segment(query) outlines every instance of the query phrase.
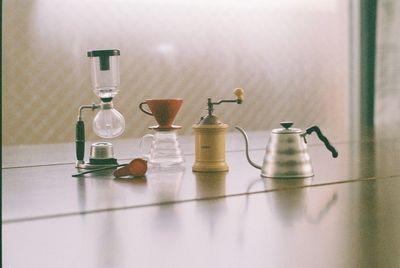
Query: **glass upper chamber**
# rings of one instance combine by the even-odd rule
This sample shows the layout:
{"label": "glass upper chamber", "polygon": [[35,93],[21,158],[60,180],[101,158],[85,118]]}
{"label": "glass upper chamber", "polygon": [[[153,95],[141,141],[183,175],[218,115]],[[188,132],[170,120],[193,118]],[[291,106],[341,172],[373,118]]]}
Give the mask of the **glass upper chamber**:
{"label": "glass upper chamber", "polygon": [[119,64],[119,59],[120,51],[116,49],[112,49],[108,50],[98,50],[88,51],[87,55],[91,58],[91,76],[95,94],[100,98],[113,98],[118,92],[118,88],[120,83]]}

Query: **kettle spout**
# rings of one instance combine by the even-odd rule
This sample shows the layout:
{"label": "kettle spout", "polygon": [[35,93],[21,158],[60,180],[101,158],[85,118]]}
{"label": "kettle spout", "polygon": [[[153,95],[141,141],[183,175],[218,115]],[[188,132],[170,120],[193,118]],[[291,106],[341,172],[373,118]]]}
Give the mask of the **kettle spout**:
{"label": "kettle spout", "polygon": [[237,126],[235,128],[241,132],[244,137],[245,141],[245,150],[247,159],[250,164],[254,167],[258,169],[261,169],[261,166],[255,163],[250,159],[248,149],[248,137],[245,131],[241,127]]}

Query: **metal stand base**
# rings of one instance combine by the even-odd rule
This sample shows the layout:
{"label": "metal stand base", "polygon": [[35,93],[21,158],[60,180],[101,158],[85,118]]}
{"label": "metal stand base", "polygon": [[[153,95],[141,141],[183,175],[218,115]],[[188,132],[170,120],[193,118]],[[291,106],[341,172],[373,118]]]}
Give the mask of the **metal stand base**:
{"label": "metal stand base", "polygon": [[102,164],[96,164],[86,163],[83,161],[77,161],[75,167],[78,169],[94,169],[106,167],[115,167],[119,164],[118,163]]}

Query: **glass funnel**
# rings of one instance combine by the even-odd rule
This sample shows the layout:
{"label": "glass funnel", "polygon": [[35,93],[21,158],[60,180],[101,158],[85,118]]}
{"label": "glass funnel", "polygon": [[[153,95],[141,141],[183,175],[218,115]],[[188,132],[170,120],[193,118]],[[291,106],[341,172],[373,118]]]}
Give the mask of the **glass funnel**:
{"label": "glass funnel", "polygon": [[116,49],[112,49],[110,50],[98,50],[88,51],[87,55],[91,58],[91,76],[95,94],[102,99],[107,98],[113,98],[118,92],[118,87],[120,83],[119,64],[119,59],[120,51]]}

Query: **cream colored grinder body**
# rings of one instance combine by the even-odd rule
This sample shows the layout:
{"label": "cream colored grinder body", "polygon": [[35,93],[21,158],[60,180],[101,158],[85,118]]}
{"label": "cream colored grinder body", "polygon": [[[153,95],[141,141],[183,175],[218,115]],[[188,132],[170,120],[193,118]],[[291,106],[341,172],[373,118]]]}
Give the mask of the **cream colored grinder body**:
{"label": "cream colored grinder body", "polygon": [[222,123],[217,124],[198,124],[192,125],[195,133],[195,162],[192,168],[193,171],[198,172],[213,172],[228,171],[229,168],[225,160],[225,139],[226,131],[229,125]]}

